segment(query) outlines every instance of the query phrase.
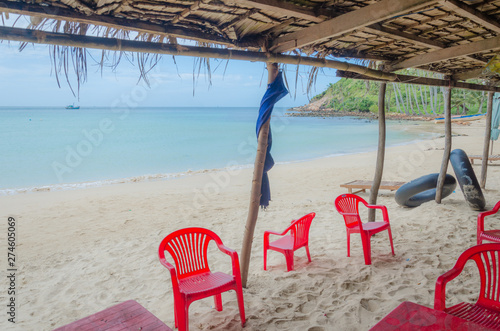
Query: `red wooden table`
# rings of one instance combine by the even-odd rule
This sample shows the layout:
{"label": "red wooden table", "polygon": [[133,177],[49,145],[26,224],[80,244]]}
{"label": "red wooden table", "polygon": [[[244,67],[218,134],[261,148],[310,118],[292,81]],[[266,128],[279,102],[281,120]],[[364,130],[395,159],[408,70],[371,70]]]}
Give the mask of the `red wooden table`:
{"label": "red wooden table", "polygon": [[85,331],[98,331],[102,330],[113,331],[123,330],[160,331],[171,331],[173,330],[161,321],[137,302],[133,300],[129,300],[108,308],[97,313],[53,330],[56,331],[68,331],[72,330]]}
{"label": "red wooden table", "polygon": [[440,330],[461,331],[469,330],[479,331],[494,330],[480,325],[446,313],[442,311],[436,310],[414,303],[406,301],[402,303],[374,326],[371,331],[409,330],[442,331]]}

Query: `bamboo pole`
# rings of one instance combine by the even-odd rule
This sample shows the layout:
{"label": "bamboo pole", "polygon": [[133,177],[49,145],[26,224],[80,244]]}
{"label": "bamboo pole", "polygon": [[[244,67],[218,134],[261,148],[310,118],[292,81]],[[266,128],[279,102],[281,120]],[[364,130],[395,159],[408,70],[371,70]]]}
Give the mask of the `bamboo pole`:
{"label": "bamboo pole", "polygon": [[[384,161],[385,153],[386,133],[385,110],[385,105],[386,83],[382,82],[379,89],[378,112],[379,129],[378,148],[375,173],[373,182],[370,191],[369,203],[372,205],[375,205],[377,201],[377,197],[381,182],[383,173]],[[375,209],[369,209],[368,220],[370,222],[375,222]]]}
{"label": "bamboo pole", "polygon": [[178,56],[187,56],[203,58],[215,58],[229,60],[238,60],[271,63],[279,63],[299,65],[305,65],[317,67],[324,67],[359,73],[371,77],[392,81],[396,80],[397,75],[346,62],[309,57],[294,56],[271,53],[202,47],[169,44],[98,37],[49,32],[16,28],[0,27],[0,40],[6,40],[55,45],[97,49],[115,51],[125,51],[143,53],[162,54]]}
{"label": "bamboo pole", "polygon": [[[241,270],[242,286],[246,287],[248,275],[250,260],[254,231],[258,216],[260,202],[262,178],[264,169],[270,123],[270,118],[260,129],[258,137],[258,147],[255,161],[249,209],[245,229],[243,240],[241,256]],[[276,78],[278,74],[278,65],[275,63],[267,63],[268,75],[268,84],[272,83]]]}
{"label": "bamboo pole", "polygon": [[445,144],[442,161],[441,169],[440,171],[436,188],[436,194],[435,201],[440,205],[442,198],[442,194],[450,156],[451,150],[452,141],[451,132],[451,87],[447,87],[444,92],[445,106],[445,140]]}
{"label": "bamboo pole", "polygon": [[[482,85],[462,82],[452,81],[450,86],[450,81],[445,79],[440,79],[397,74],[396,77],[397,77],[395,82],[400,83],[405,83],[417,85],[432,86],[452,87],[456,89],[466,89],[470,90],[483,91],[500,92],[500,87],[492,85]],[[337,69],[336,76],[342,78],[347,78],[364,80],[381,81],[373,77],[366,76],[351,72],[345,72]]]}
{"label": "bamboo pole", "polygon": [[491,127],[492,117],[493,99],[494,93],[489,91],[488,95],[487,108],[486,118],[484,143],[482,160],[481,177],[481,181],[480,185],[484,190],[486,183],[487,172],[488,160],[488,153],[491,136]]}

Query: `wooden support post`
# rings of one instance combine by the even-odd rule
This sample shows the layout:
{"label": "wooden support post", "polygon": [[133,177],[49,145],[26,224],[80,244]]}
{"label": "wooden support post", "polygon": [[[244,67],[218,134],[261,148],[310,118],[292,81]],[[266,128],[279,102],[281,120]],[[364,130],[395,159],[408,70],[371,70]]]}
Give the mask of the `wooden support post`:
{"label": "wooden support post", "polygon": [[482,161],[481,176],[481,180],[480,185],[484,190],[486,183],[487,172],[488,160],[488,153],[491,135],[492,110],[493,106],[493,99],[494,93],[489,91],[488,96],[487,110],[486,119],[485,132],[483,152]]}
{"label": "wooden support post", "polygon": [[[379,130],[378,147],[378,151],[377,156],[375,173],[374,178],[370,191],[369,204],[375,205],[377,201],[377,197],[381,182],[383,173],[384,161],[385,153],[386,133],[385,110],[385,104],[386,84],[385,82],[381,82],[379,90],[378,111]],[[373,222],[375,221],[375,209],[369,209],[368,221]]]}
{"label": "wooden support post", "polygon": [[451,87],[447,87],[444,92],[445,106],[445,144],[442,161],[441,169],[440,171],[436,188],[436,194],[435,201],[440,205],[442,198],[442,194],[450,156],[451,150],[452,141],[451,132]]}
{"label": "wooden support post", "polygon": [[[258,147],[255,161],[249,209],[242,246],[241,259],[241,270],[242,286],[246,287],[248,275],[251,253],[254,231],[258,216],[260,202],[262,178],[264,169],[270,123],[270,118],[261,128],[258,137]],[[275,63],[267,63],[268,75],[268,84],[272,83],[276,78],[278,74],[278,65]]]}

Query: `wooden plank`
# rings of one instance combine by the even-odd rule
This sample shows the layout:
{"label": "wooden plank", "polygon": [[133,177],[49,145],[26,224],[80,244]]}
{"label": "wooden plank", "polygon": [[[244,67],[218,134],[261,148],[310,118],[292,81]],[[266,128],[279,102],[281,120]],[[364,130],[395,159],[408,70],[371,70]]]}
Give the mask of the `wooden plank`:
{"label": "wooden plank", "polygon": [[459,57],[497,49],[500,49],[500,36],[487,39],[462,45],[455,46],[439,50],[416,56],[404,61],[391,65],[388,71],[394,71],[405,68],[415,67]]}
{"label": "wooden plank", "polygon": [[[452,81],[438,79],[397,74],[395,82],[400,83],[404,83],[420,85],[449,87],[450,86],[456,88],[472,90],[483,91],[500,92],[500,87],[496,86],[483,85]],[[381,80],[355,73],[337,70],[336,75],[337,77],[366,80],[381,81]]]}
{"label": "wooden plank", "polygon": [[495,32],[500,33],[500,22],[496,19],[489,16],[469,5],[461,1],[453,0],[440,1],[443,6],[451,10],[459,15],[467,18]]}
{"label": "wooden plank", "polygon": [[345,14],[319,24],[288,34],[273,41],[270,49],[276,52],[283,52],[302,47],[344,34],[352,31],[416,9],[422,8],[436,2],[433,0],[408,0],[404,1],[394,0],[383,0],[376,3]]}

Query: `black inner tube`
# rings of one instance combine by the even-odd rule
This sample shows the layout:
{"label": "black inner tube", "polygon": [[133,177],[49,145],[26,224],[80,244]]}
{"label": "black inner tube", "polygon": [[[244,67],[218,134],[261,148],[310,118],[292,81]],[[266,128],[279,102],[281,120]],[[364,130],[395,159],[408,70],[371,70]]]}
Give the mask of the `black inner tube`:
{"label": "black inner tube", "polygon": [[[435,199],[437,182],[440,174],[436,173],[423,176],[403,185],[396,191],[395,198],[396,202],[401,206],[416,207],[424,203]],[[456,180],[452,175],[446,174],[443,190],[442,199],[448,196],[456,189]]]}
{"label": "black inner tube", "polygon": [[485,206],[485,199],[471,164],[467,155],[462,149],[454,149],[450,155],[450,162],[454,170],[457,180],[464,195],[465,199],[468,203],[471,209],[476,210],[484,210]]}

